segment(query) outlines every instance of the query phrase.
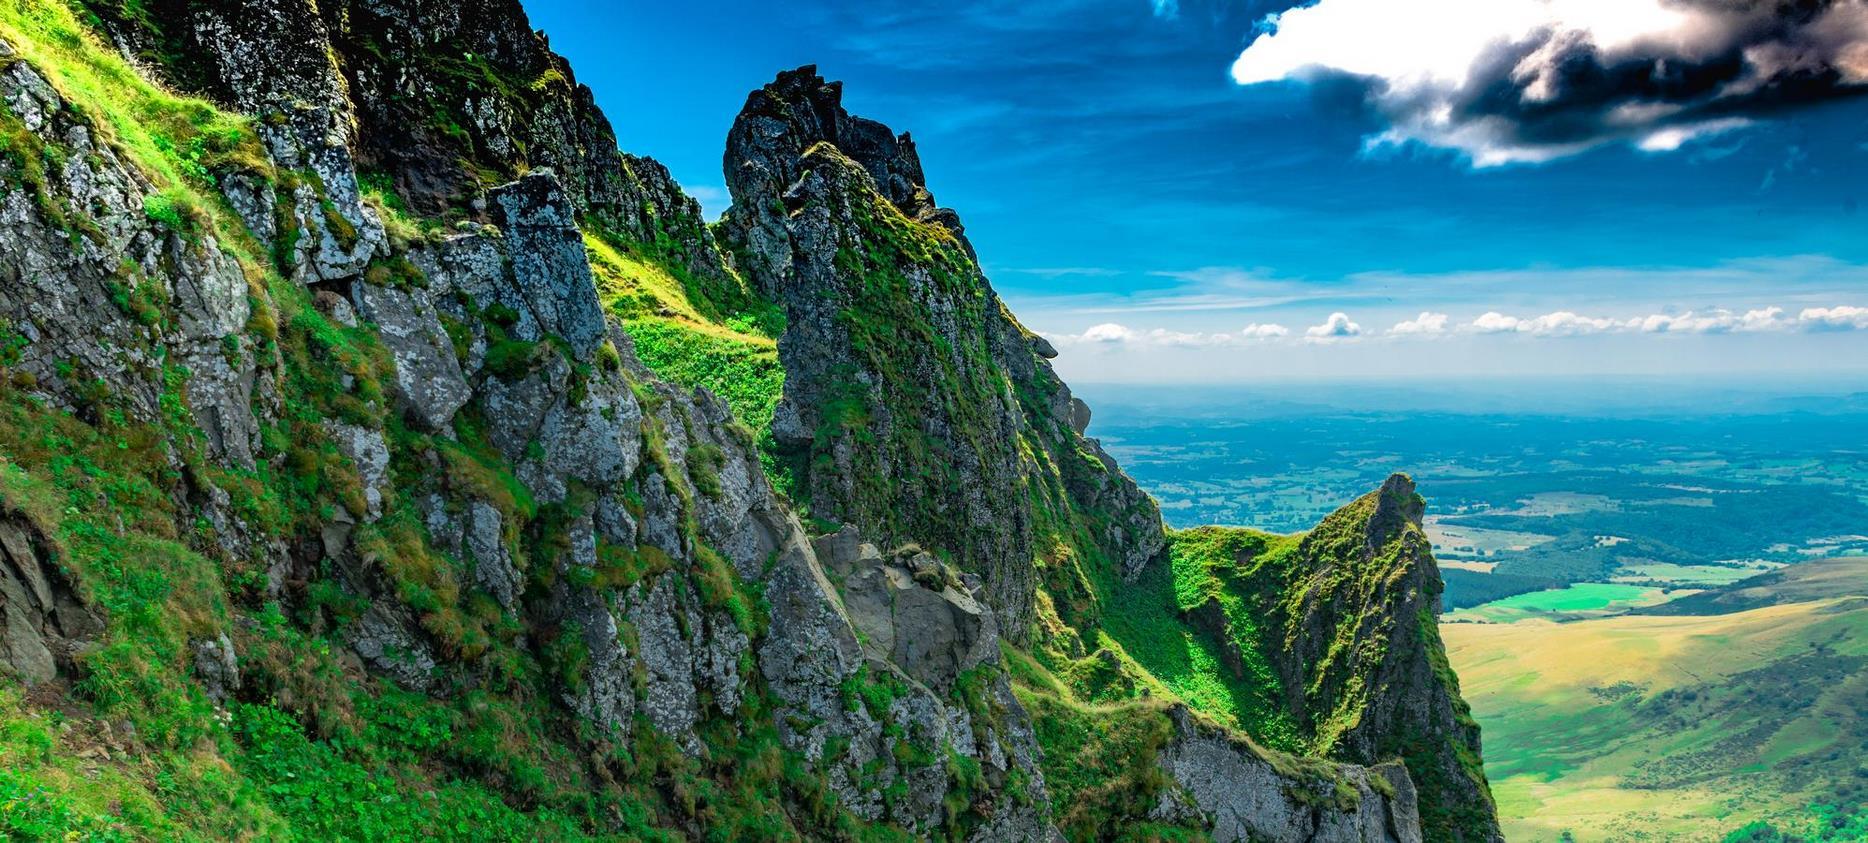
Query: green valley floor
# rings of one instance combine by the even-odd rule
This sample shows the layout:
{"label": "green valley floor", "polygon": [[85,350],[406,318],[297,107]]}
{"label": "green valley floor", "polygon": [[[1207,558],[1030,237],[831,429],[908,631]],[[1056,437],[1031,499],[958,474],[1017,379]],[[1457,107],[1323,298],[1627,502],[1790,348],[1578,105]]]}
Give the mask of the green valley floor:
{"label": "green valley floor", "polygon": [[[1671,603],[1622,616],[1557,622],[1527,615],[1521,597],[1476,608],[1476,616],[1519,619],[1504,623],[1449,623],[1442,626],[1449,654],[1485,736],[1485,756],[1507,838],[1514,841],[1779,840],[1778,831],[1809,839],[1858,840],[1868,836],[1860,815],[1847,816],[1868,797],[1868,722],[1868,590],[1868,558],[1851,558],[1798,565]],[[1576,608],[1559,600],[1545,600],[1557,608]]]}

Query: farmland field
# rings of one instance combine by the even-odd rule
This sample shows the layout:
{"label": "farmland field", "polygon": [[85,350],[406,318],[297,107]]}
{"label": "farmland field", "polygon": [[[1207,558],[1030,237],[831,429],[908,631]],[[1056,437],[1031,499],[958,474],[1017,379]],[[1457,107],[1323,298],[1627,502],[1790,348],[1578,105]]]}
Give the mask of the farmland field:
{"label": "farmland field", "polygon": [[1466,621],[1505,623],[1526,619],[1576,619],[1618,614],[1627,608],[1658,604],[1669,598],[1662,589],[1614,583],[1576,583],[1563,588],[1519,594],[1466,609],[1457,610],[1444,616],[1443,621],[1455,623]]}
{"label": "farmland field", "polygon": [[1566,830],[1577,840],[1715,840],[1751,820],[1796,818],[1809,803],[1860,803],[1868,786],[1868,766],[1860,748],[1868,744],[1868,727],[1859,716],[1868,699],[1868,598],[1835,598],[1712,616],[1627,616],[1570,623],[1448,624],[1442,630],[1466,696],[1485,729],[1486,763],[1510,841],[1557,841]]}

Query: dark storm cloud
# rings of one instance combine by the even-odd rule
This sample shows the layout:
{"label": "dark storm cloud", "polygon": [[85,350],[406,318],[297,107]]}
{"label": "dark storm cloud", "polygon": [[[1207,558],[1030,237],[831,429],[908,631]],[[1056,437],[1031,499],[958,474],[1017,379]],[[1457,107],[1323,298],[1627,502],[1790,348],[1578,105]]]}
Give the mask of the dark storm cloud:
{"label": "dark storm cloud", "polygon": [[[1793,109],[1868,93],[1868,0],[1432,0],[1408,5],[1409,21],[1382,0],[1326,0],[1285,14],[1242,54],[1233,71],[1240,82],[1342,72],[1367,79],[1369,99],[1394,127],[1380,141],[1418,141],[1465,150],[1479,165],[1544,160],[1620,139],[1654,150],[1672,149],[1692,137],[1728,130]],[[1394,43],[1371,42],[1368,28],[1381,26],[1385,19],[1398,25]],[[1364,48],[1346,52],[1345,40]],[[1461,72],[1446,72],[1465,59]]]}

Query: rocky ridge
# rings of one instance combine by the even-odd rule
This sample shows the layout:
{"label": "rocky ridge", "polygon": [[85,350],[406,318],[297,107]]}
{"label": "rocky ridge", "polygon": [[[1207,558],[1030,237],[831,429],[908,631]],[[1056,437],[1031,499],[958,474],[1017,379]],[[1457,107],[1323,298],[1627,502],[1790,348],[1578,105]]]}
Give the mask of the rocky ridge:
{"label": "rocky ridge", "polygon": [[1274,584],[1263,592],[1278,596],[1261,607],[1279,644],[1266,650],[1281,675],[1291,709],[1309,737],[1312,753],[1361,763],[1402,758],[1422,793],[1420,815],[1428,839],[1487,840],[1499,837],[1492,797],[1480,762],[1480,736],[1440,642],[1437,623],[1442,585],[1420,520],[1425,506],[1410,477],[1395,475],[1378,490],[1342,508],[1308,534],[1280,569],[1268,573]]}
{"label": "rocky ridge", "polygon": [[[125,785],[102,801],[46,788],[26,804],[71,828],[130,829],[152,836],[399,836],[468,817],[487,836],[930,837],[1014,841],[1055,837],[1067,798],[1047,785],[1051,766],[1019,646],[1052,646],[1095,609],[1091,596],[1155,563],[1167,541],[1153,504],[1084,433],[1088,412],[1050,372],[1048,345],[1016,324],[980,274],[956,215],[933,204],[909,138],[842,111],[837,88],[803,68],[754,93],[728,144],[734,211],[714,230],[658,164],[618,153],[607,122],[514,3],[95,2],[92,18],[0,12],[7,156],[0,219],[7,516],[0,524],[0,667],[23,686],[92,711],[120,754],[158,759],[185,797]],[[1144,718],[1160,741],[1141,762],[1152,802],[1116,819],[1189,828],[1219,839],[1415,840],[1413,767],[1301,763],[1181,710]],[[785,379],[770,431],[749,429],[732,405],[644,365],[593,270],[592,237],[673,278],[692,312],[719,318],[770,302]],[[445,799],[362,798],[334,769],[430,779]],[[1374,706],[1353,760],[1388,763],[1387,708]],[[312,785],[339,804],[390,806],[329,815],[283,794]],[[381,732],[388,721],[460,736],[423,743]],[[178,97],[139,78],[131,62],[219,105]],[[3,693],[0,707],[31,729],[39,714]],[[17,769],[53,771],[67,747],[57,749]],[[1041,702],[1078,719],[1092,711],[1048,695]],[[797,511],[838,528],[812,537]],[[1419,701],[1429,716],[1458,698]]]}

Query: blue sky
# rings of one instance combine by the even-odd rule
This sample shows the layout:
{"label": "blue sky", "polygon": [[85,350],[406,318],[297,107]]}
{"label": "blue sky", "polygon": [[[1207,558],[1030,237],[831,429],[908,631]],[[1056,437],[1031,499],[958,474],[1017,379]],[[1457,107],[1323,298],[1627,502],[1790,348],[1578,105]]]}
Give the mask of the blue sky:
{"label": "blue sky", "polygon": [[[1868,187],[1868,99],[1859,99],[1868,31],[1819,20],[1789,34],[1798,61],[1828,61],[1825,88],[1784,97],[1689,96],[1636,112],[1625,93],[1561,79],[1555,108],[1484,111],[1468,93],[1508,78],[1519,101],[1531,101],[1525,67],[1546,54],[1528,46],[1510,75],[1483,77],[1491,52],[1461,54],[1555,26],[1596,38],[1610,71],[1648,61],[1636,36],[1682,32],[1674,49],[1698,58],[1741,47],[1750,74],[1780,43],[1725,44],[1721,22],[1640,19],[1645,0],[1422,0],[1410,18],[1362,25],[1385,0],[1322,0],[1268,21],[1293,3],[1138,0],[920,3],[852,2],[629,4],[532,0],[526,8],[609,114],[623,149],[659,159],[715,213],[723,207],[721,157],[725,134],[747,93],[783,69],[811,62],[845,85],[847,108],[915,135],[934,195],[959,211],[996,287],[1028,326],[1059,340],[1063,373],[1076,380],[1249,380],[1330,376],[1618,374],[1863,376],[1868,364],[1868,242],[1861,204]],[[1520,33],[1493,11],[1520,6],[1532,19]]]}

